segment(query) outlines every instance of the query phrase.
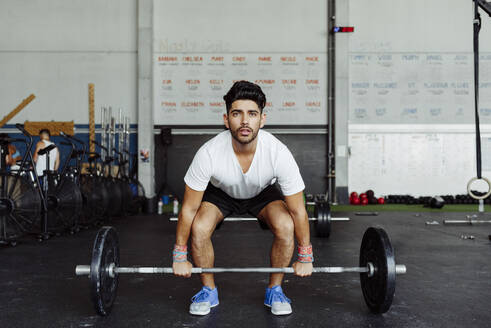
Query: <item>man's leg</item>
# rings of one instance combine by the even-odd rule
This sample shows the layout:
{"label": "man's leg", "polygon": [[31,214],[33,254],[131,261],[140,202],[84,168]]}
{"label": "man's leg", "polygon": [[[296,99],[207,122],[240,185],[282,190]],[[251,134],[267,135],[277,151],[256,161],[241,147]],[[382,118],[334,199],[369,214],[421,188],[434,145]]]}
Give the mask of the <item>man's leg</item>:
{"label": "man's leg", "polygon": [[[285,267],[289,266],[293,254],[294,246],[294,223],[290,214],[284,201],[280,200],[277,200],[270,203],[261,210],[258,216],[258,218],[264,221],[269,227],[274,235],[274,239],[271,250],[270,258],[272,267]],[[284,274],[280,273],[274,273],[270,275],[269,289],[274,286],[281,285]]]}
{"label": "man's leg", "polygon": [[[197,267],[208,268],[213,267],[214,263],[214,252],[211,240],[211,236],[217,225],[223,218],[222,212],[213,204],[209,202],[203,201],[194,219],[191,230],[191,244],[193,261]],[[201,280],[203,285],[214,290],[215,286],[213,274],[201,274]]]}

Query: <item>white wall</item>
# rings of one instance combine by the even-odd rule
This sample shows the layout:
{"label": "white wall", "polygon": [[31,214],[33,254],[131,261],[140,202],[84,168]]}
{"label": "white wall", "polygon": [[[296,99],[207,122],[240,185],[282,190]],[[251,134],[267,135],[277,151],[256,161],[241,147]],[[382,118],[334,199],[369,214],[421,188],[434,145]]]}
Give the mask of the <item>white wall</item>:
{"label": "white wall", "polygon": [[[350,51],[355,52],[364,51],[381,52],[379,51],[396,52],[443,52],[472,51],[472,36],[473,0],[414,0],[410,1],[398,0],[349,0],[350,14],[350,23],[355,26],[355,31],[350,39]],[[488,35],[490,28],[483,27],[482,36],[484,41]],[[491,46],[483,43],[483,50],[490,50]],[[484,14],[483,19],[484,26],[489,18]]]}
{"label": "white wall", "polygon": [[5,115],[32,92],[36,95],[36,99],[9,123],[22,122],[26,120],[37,121],[54,120],[69,121],[74,120],[76,124],[88,124],[88,83],[95,83],[96,123],[100,118],[100,106],[110,105],[114,108],[122,107],[130,118],[132,123],[136,123],[137,113],[137,0],[69,0],[32,0],[28,1],[2,0],[0,4],[0,116]]}
{"label": "white wall", "polygon": [[294,1],[290,0],[251,0],[247,1],[237,0],[209,0],[205,1],[193,0],[174,1],[170,0],[155,0],[154,5],[154,52],[169,52],[173,53],[190,52],[217,52],[234,53],[254,52],[258,53],[267,52],[326,52],[327,28],[327,4],[325,0]]}

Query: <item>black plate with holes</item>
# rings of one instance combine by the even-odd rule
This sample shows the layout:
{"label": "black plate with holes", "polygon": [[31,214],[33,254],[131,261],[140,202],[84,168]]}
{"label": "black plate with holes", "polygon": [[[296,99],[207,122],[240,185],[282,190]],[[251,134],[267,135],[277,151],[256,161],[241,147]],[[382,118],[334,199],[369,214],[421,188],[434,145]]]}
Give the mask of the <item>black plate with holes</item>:
{"label": "black plate with holes", "polygon": [[392,303],[395,291],[396,267],[394,256],[394,252],[387,233],[381,228],[375,227],[370,227],[365,232],[361,243],[359,263],[360,267],[366,267],[369,262],[373,264],[375,271],[372,277],[365,273],[360,273],[361,286],[366,304],[373,313],[384,313],[388,311]]}
{"label": "black plate with holes", "polygon": [[110,276],[108,268],[113,262],[117,268],[119,265],[119,243],[117,233],[113,227],[105,226],[100,229],[96,237],[93,248],[92,255],[91,270],[90,274],[92,298],[96,310],[100,315],[105,316],[110,313],[112,307],[115,299],[118,285],[118,275],[116,272],[113,278]]}
{"label": "black plate with holes", "polygon": [[331,216],[330,207],[327,202],[316,202],[314,213],[314,217],[317,219],[314,223],[315,230],[318,237],[327,238],[330,236],[331,230]]}

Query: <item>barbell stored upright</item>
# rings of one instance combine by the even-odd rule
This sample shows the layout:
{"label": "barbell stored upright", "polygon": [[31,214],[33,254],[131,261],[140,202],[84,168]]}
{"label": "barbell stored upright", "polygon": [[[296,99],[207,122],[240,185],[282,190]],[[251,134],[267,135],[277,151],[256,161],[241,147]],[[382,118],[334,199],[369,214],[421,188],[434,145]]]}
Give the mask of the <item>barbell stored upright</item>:
{"label": "barbell stored upright", "polygon": [[[391,305],[395,291],[395,278],[397,274],[406,274],[406,265],[395,264],[394,252],[386,232],[381,228],[370,227],[366,230],[361,243],[359,263],[359,267],[317,267],[313,268],[313,273],[359,273],[362,291],[367,305],[373,313],[384,313],[388,311]],[[77,265],[75,269],[76,275],[86,276],[90,277],[92,299],[97,313],[104,316],[110,313],[116,296],[119,274],[173,274],[172,267],[126,267],[120,266],[118,234],[113,227],[107,226],[101,228],[97,234],[93,247],[91,265]],[[293,268],[268,268],[247,267],[243,268],[193,268],[191,273],[294,273]]]}

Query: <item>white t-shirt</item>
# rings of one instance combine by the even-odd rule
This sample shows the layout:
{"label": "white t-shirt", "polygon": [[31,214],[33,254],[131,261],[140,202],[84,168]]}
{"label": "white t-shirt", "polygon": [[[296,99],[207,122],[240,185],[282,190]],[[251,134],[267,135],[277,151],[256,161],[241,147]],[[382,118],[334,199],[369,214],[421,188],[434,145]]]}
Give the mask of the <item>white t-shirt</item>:
{"label": "white t-shirt", "polygon": [[[46,154],[42,154],[44,155],[39,155],[35,164],[36,164],[36,171],[38,176],[40,176],[44,175],[44,170],[46,170]],[[49,167],[50,165],[49,170],[54,170],[55,163],[57,156],[58,149],[56,148],[55,148],[49,152],[49,161],[50,159]],[[46,140],[41,140],[43,141],[45,146],[42,149],[54,144],[53,142]]]}
{"label": "white t-shirt", "polygon": [[185,183],[192,189],[198,191],[204,191],[209,183],[222,190],[232,197],[238,199],[247,199],[258,195],[263,189],[277,181],[283,194],[287,196],[303,191],[305,186],[298,167],[293,156],[287,147],[269,132],[259,130],[256,151],[252,162],[247,172],[243,173],[242,169],[233,149],[231,132],[227,130],[222,132],[204,144],[197,152],[184,178]]}

